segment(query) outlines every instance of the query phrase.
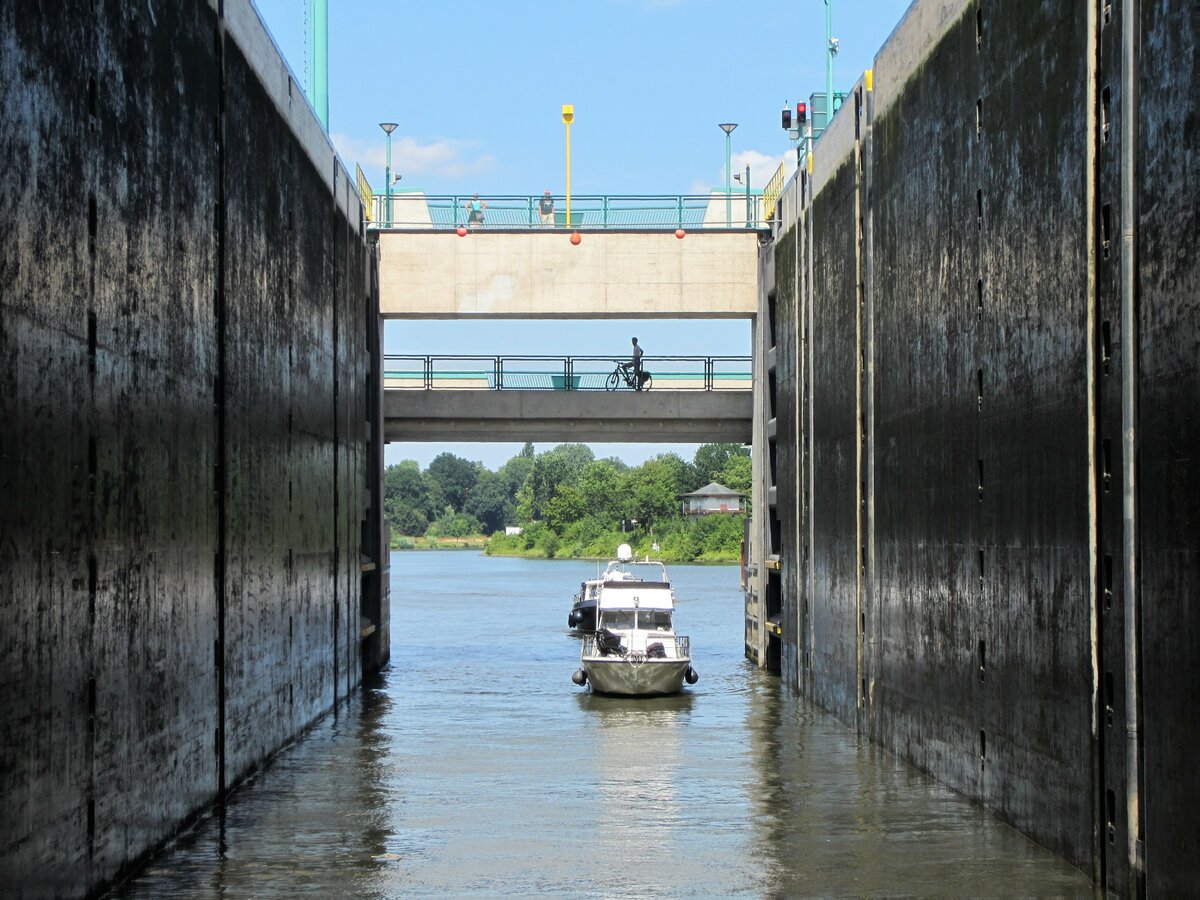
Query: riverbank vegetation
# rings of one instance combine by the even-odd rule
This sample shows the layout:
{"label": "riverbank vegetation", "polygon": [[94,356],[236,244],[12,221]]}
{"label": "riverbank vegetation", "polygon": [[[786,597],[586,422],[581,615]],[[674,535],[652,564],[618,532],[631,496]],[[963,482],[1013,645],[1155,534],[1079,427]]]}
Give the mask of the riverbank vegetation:
{"label": "riverbank vegetation", "polygon": [[616,458],[598,459],[585,444],[563,444],[537,455],[528,443],[523,450],[494,472],[479,464],[446,452],[436,457],[424,471],[411,459],[386,468],[384,476],[385,510],[395,549],[468,546],[482,546],[488,554],[544,558],[610,558],[619,543],[629,543],[636,553],[674,562],[732,562],[739,559],[743,514],[683,515],[679,495],[715,482],[747,495],[750,491],[751,465],[748,450],[739,444],[704,444],[689,463],[674,453],[662,454],[632,468]]}

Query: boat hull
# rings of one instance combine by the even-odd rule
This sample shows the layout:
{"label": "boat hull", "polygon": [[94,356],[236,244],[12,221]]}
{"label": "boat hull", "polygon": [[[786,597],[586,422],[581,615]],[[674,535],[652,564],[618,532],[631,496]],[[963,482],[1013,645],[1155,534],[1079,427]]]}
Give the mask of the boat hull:
{"label": "boat hull", "polygon": [[681,691],[686,673],[690,665],[690,659],[646,659],[641,662],[622,657],[606,656],[581,659],[581,665],[594,692],[623,696],[651,696],[673,694]]}

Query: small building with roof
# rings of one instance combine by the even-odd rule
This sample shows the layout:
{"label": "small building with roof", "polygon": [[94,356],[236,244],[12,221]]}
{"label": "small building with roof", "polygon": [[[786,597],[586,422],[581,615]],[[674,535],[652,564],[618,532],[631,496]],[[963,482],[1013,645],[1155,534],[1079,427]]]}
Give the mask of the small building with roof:
{"label": "small building with roof", "polygon": [[713,482],[695,491],[678,495],[682,501],[682,511],[684,515],[695,516],[714,514],[740,514],[743,510],[743,499],[747,496],[715,482]]}

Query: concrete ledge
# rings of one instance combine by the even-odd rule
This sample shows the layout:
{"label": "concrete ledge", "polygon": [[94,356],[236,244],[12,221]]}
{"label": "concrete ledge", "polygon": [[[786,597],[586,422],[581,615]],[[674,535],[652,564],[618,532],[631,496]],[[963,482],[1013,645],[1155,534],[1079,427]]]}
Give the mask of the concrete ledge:
{"label": "concrete ledge", "polygon": [[664,442],[749,442],[751,438],[752,392],[652,391],[644,392],[468,391],[386,391],[384,400],[385,438],[388,442],[469,441],[553,441],[653,443]]}

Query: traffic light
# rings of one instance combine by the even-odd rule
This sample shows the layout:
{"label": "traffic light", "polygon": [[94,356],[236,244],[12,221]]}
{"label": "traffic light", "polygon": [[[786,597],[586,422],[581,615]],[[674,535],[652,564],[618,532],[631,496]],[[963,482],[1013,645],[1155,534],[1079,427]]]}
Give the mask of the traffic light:
{"label": "traffic light", "polygon": [[786,103],[782,111],[782,128],[789,131],[792,127],[792,114],[791,109]]}
{"label": "traffic light", "polygon": [[807,120],[808,111],[806,103],[801,102],[796,104],[796,113],[797,127],[802,128],[806,124]]}

